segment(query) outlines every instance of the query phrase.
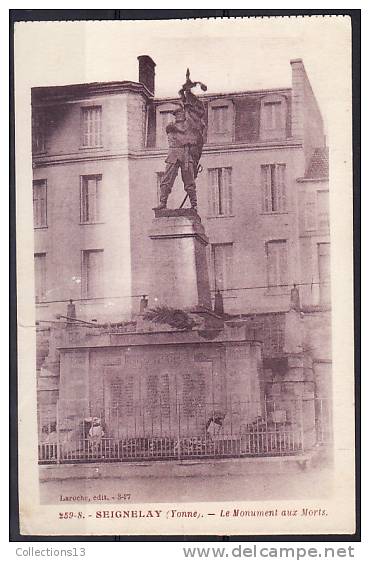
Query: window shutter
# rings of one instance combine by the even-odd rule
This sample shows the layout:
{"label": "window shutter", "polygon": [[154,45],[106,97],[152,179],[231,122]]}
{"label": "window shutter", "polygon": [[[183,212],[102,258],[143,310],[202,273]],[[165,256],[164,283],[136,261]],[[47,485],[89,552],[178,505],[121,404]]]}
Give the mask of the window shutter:
{"label": "window shutter", "polygon": [[85,145],[90,146],[91,144],[91,110],[89,109],[87,109],[86,114],[87,136],[87,144]]}
{"label": "window shutter", "polygon": [[94,119],[95,141],[95,145],[97,146],[101,145],[101,108],[95,108],[94,111]]}
{"label": "window shutter", "polygon": [[208,198],[209,208],[209,216],[215,216],[218,214],[217,189],[217,169],[208,169],[209,189],[209,194]]}
{"label": "window shutter", "polygon": [[286,195],[285,172],[285,168],[286,168],[285,164],[276,164],[276,177],[277,185],[278,201],[278,205],[277,210],[281,211],[285,211],[287,207],[286,200]]}
{"label": "window shutter", "polygon": [[43,226],[46,225],[46,186],[44,182],[43,184],[41,184],[39,190],[40,188],[39,215],[39,226]]}
{"label": "window shutter", "polygon": [[82,108],[81,113],[81,121],[82,135],[81,142],[82,146],[88,146],[88,115],[87,110],[86,108]]}
{"label": "window shutter", "polygon": [[95,177],[87,179],[87,187],[88,209],[88,222],[92,222],[96,221],[97,217],[97,180]]}
{"label": "window shutter", "polygon": [[80,190],[80,216],[81,222],[86,222],[88,221],[88,217],[87,196],[87,187],[86,182],[84,177],[81,177]]}
{"label": "window shutter", "polygon": [[273,211],[277,211],[278,209],[278,201],[279,197],[278,192],[277,168],[275,164],[270,166],[270,173],[271,185],[270,194],[271,198],[270,203],[270,210]]}
{"label": "window shutter", "polygon": [[223,179],[222,183],[223,187],[223,194],[222,194],[224,213],[226,215],[232,215],[232,177],[231,172],[232,172],[231,168],[223,168]]}
{"label": "window shutter", "polygon": [[270,183],[271,179],[270,166],[266,165],[261,165],[261,176],[262,198],[262,207],[264,212],[268,212],[270,210],[270,206],[269,202],[270,200],[270,196],[271,184]]}
{"label": "window shutter", "polygon": [[39,227],[40,223],[40,206],[38,197],[37,188],[38,187],[34,186],[34,197],[33,202],[34,222],[34,227]]}

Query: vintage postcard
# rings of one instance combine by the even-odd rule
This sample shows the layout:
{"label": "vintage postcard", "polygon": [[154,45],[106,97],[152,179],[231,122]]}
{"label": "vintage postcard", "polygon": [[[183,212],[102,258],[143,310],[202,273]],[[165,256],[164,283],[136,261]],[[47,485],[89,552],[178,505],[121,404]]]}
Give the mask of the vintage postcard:
{"label": "vintage postcard", "polygon": [[291,17],[138,21],[16,22],[14,36],[16,148],[19,440],[19,511],[22,535],[236,535],[353,534],[355,528],[352,212],[351,25],[350,17]]}

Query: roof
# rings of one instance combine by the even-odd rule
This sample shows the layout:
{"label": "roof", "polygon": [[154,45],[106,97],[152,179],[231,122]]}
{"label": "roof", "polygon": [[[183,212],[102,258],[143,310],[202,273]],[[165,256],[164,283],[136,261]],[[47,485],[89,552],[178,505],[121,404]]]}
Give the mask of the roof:
{"label": "roof", "polygon": [[[118,93],[126,91],[130,91],[143,93],[147,97],[153,99],[153,94],[147,89],[145,85],[139,82],[125,81],[113,81],[109,82],[98,82],[52,86],[32,87],[32,104],[47,102],[58,103],[79,99],[87,99],[94,96]],[[281,87],[279,88],[273,88],[232,92],[207,93],[202,95],[197,96],[206,101],[207,100],[235,97],[246,97],[273,94],[291,95],[291,87]],[[164,98],[154,97],[155,104],[159,104],[169,102],[179,101],[179,97],[162,97]]]}
{"label": "roof", "polygon": [[323,179],[329,177],[329,162],[328,147],[321,147],[315,149],[312,156],[304,177],[304,179]]}
{"label": "roof", "polygon": [[71,100],[88,98],[98,95],[121,93],[127,91],[139,92],[150,98],[154,95],[147,89],[145,85],[139,82],[125,81],[114,81],[112,82],[98,82],[57,86],[36,87],[32,88],[32,102],[63,102]]}

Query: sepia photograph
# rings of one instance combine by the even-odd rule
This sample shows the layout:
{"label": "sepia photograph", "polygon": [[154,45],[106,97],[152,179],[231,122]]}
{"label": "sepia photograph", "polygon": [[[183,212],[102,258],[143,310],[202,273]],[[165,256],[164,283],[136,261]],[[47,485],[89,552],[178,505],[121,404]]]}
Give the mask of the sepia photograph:
{"label": "sepia photograph", "polygon": [[351,19],[322,17],[100,22],[28,22],[15,25],[16,128],[21,136],[22,172],[17,168],[17,222],[19,355],[20,513],[24,533],[86,534],[219,533],[234,534],[354,533],[354,388],[351,283],[352,260],[351,111]]}

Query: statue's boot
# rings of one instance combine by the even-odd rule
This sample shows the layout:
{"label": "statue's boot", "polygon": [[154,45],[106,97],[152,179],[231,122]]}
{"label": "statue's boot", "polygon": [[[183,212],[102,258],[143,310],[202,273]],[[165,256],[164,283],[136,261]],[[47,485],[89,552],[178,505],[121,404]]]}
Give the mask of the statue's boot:
{"label": "statue's boot", "polygon": [[190,203],[193,210],[197,211],[197,198],[195,189],[188,189],[187,191],[189,198]]}
{"label": "statue's boot", "polygon": [[167,208],[167,203],[168,195],[167,190],[165,191],[162,187],[161,189],[160,200],[159,205],[153,208],[153,210],[162,210]]}
{"label": "statue's boot", "polygon": [[167,208],[167,204],[164,202],[160,202],[158,206],[154,207],[153,210],[162,210]]}

